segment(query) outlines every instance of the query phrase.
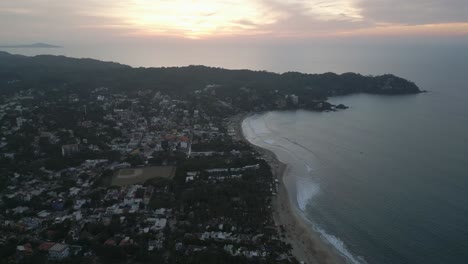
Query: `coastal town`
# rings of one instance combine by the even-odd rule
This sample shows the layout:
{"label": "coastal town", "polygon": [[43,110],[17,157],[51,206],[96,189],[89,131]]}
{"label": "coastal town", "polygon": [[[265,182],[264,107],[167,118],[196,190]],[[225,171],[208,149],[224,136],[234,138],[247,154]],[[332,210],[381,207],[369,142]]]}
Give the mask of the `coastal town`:
{"label": "coastal town", "polygon": [[421,92],[415,84],[393,75],[367,76],[351,73],[304,74],[293,72],[278,74],[264,71],[230,70],[201,66],[162,68],[134,68],[116,63],[49,55],[30,57],[0,52],[0,259],[5,263],[311,263],[341,263],[341,257],[308,225],[289,195],[282,178],[287,166],[278,161],[274,153],[250,144],[243,136],[241,123],[249,113],[280,110],[336,111],[347,107],[326,102],[328,97],[362,92],[376,94],[404,94]]}
{"label": "coastal town", "polygon": [[336,1],[276,0],[116,0],[0,0],[0,264],[456,264],[468,263],[468,0],[433,1],[347,0]]}
{"label": "coastal town", "polygon": [[[202,103],[204,94],[213,92],[214,85],[195,92],[193,101],[181,100],[156,91],[146,90],[132,94],[114,93],[104,87],[95,88],[88,94],[70,93],[67,89],[44,92],[28,89],[1,98],[0,107],[1,133],[0,137],[1,175],[0,254],[4,263],[117,263],[294,263],[298,262],[291,252],[291,245],[284,241],[284,228],[273,221],[272,199],[276,196],[279,182],[262,156],[239,136],[239,121],[210,114],[207,105]],[[297,103],[297,96],[290,97],[291,103]]]}

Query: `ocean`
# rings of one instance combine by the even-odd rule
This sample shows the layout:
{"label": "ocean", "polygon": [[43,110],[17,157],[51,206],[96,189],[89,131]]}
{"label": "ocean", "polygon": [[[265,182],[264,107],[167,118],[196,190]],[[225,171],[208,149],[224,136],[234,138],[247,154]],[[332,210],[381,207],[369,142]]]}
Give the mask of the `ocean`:
{"label": "ocean", "polygon": [[[347,105],[351,108],[342,111],[322,113],[303,111],[270,112],[251,116],[244,121],[243,128],[246,137],[255,144],[274,151],[282,161],[290,165],[292,182],[286,182],[287,187],[295,193],[297,204],[321,236],[347,257],[350,263],[397,263],[401,264],[460,263],[468,263],[468,59],[466,53],[460,53],[461,58],[453,60],[440,54],[418,61],[400,57],[402,65],[395,72],[406,70],[402,75],[416,82],[421,88],[431,92],[416,95],[388,96],[360,94],[331,98],[331,103]],[[411,62],[411,66],[403,64]]]}
{"label": "ocean", "polygon": [[249,140],[276,153],[280,159],[290,165],[292,178],[285,185],[296,193],[295,201],[323,238],[333,245],[353,263],[468,263],[468,45],[440,43],[436,44],[383,44],[370,47],[356,43],[348,46],[307,43],[299,46],[237,46],[205,47],[199,45],[186,49],[171,45],[139,47],[98,47],[33,50],[18,49],[5,51],[29,55],[52,53],[76,57],[89,57],[120,62],[134,66],[180,66],[194,64],[232,68],[242,68],[280,72],[297,71],[310,73],[335,72],[357,72],[367,75],[392,73],[413,81],[428,93],[400,96],[381,96],[361,94],[331,98],[330,102],[346,104],[349,109],[336,112],[320,113],[304,111],[270,112],[252,116],[244,121],[244,131]]}

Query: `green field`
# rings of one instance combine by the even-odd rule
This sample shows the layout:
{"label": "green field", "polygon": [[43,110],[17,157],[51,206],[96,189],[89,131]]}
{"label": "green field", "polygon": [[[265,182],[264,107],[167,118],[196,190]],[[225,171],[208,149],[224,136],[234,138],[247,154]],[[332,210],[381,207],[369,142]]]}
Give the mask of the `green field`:
{"label": "green field", "polygon": [[171,179],[174,177],[176,168],[173,166],[156,166],[152,167],[132,168],[125,169],[121,169],[116,171],[115,172],[112,179],[111,185],[116,186],[126,186],[140,183],[144,183],[148,180],[156,178],[164,178]]}

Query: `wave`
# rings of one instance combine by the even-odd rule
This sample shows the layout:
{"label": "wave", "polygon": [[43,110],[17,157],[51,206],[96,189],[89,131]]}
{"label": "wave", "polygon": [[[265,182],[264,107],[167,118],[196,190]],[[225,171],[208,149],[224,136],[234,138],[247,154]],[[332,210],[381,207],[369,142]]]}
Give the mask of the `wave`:
{"label": "wave", "polygon": [[303,177],[296,177],[296,197],[298,206],[301,211],[304,212],[306,208],[306,206],[312,203],[314,197],[318,195],[320,193],[320,189],[319,185]]}
{"label": "wave", "polygon": [[341,240],[337,237],[333,235],[329,234],[322,228],[312,223],[314,230],[318,232],[323,240],[324,240],[330,244],[341,254],[346,257],[346,258],[350,263],[355,264],[364,264],[368,263],[364,260],[364,258],[359,256],[355,257],[347,248],[343,241]]}

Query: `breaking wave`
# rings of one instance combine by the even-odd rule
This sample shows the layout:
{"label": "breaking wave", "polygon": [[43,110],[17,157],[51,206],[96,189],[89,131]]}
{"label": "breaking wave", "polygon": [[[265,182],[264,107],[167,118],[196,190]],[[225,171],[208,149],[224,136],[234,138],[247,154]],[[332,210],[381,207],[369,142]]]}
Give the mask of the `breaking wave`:
{"label": "breaking wave", "polygon": [[320,189],[319,185],[313,182],[302,177],[296,177],[296,192],[297,204],[299,208],[301,211],[305,211],[307,205],[313,202],[313,197],[317,196],[319,194],[320,190]]}
{"label": "breaking wave", "polygon": [[321,238],[330,244],[339,252],[344,256],[345,256],[348,261],[349,262],[353,264],[366,264],[365,260],[361,257],[355,257],[347,248],[343,241],[342,241],[337,237],[333,235],[329,234],[322,228],[318,227],[318,226],[313,224],[313,228],[320,234]]}

